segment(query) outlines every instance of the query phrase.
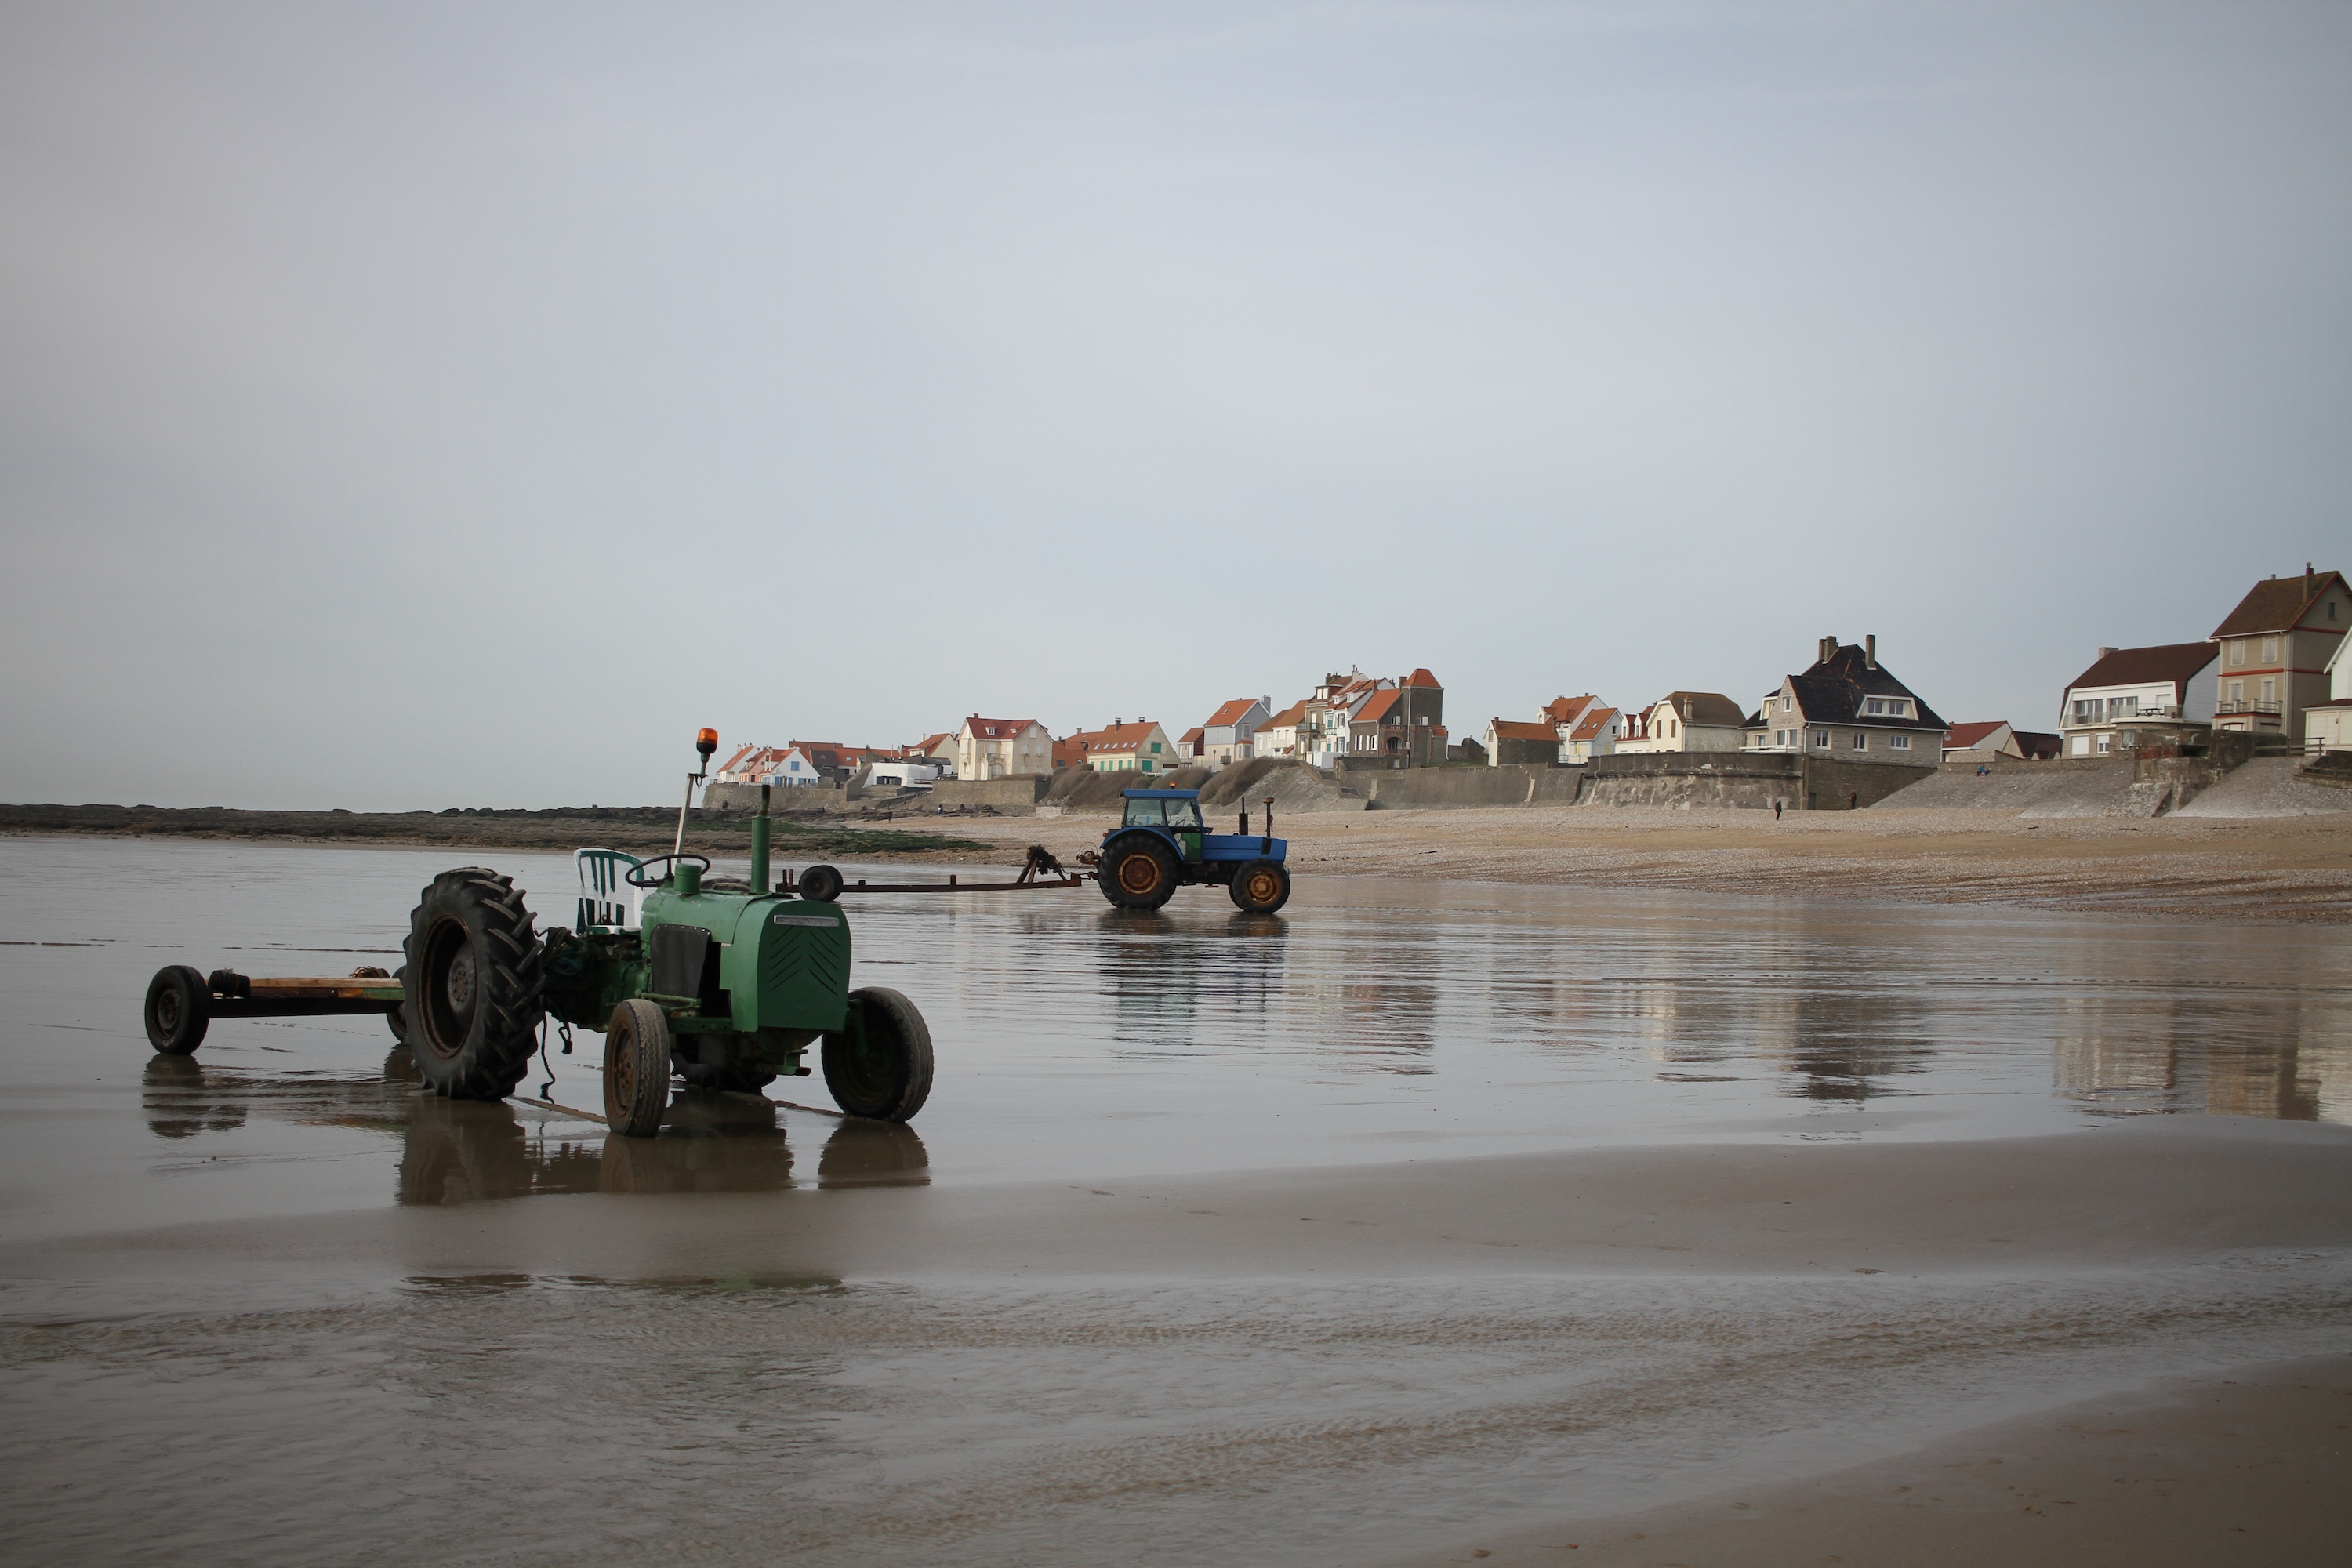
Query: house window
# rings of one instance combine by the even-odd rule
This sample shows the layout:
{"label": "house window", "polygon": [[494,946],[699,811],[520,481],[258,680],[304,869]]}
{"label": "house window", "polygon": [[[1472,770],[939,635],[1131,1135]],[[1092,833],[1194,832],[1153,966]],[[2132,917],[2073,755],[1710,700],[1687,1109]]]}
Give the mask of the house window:
{"label": "house window", "polygon": [[1780,704],[1781,712],[1790,712],[1792,708],[1792,699],[1785,695],[1781,697]]}
{"label": "house window", "polygon": [[1908,704],[1905,700],[1891,698],[1868,698],[1864,704],[1865,716],[1908,717]]}
{"label": "house window", "polygon": [[1911,749],[1912,738],[1906,734],[1895,734],[1890,739],[1890,749],[1904,750]]}
{"label": "house window", "polygon": [[2095,738],[2095,752],[2100,754],[2109,753],[2112,748],[2113,735],[2102,734]]}
{"label": "house window", "polygon": [[2243,701],[2243,680],[2233,680],[2229,683],[2229,700],[2234,702]]}
{"label": "house window", "polygon": [[2278,638],[2274,637],[2267,637],[2263,639],[2261,654],[2262,662],[2268,664],[2275,661],[2278,656]]}
{"label": "house window", "polygon": [[1851,734],[1851,749],[1857,751],[1864,751],[1868,749],[1868,738],[1865,732],[1857,731]]}
{"label": "house window", "polygon": [[1828,749],[1832,744],[1830,732],[1825,730],[1813,731],[1813,745],[1819,749]]}
{"label": "house window", "polygon": [[2246,661],[2246,644],[2242,640],[2233,640],[2230,645],[2229,664],[2234,668],[2242,667]]}
{"label": "house window", "polygon": [[1150,749],[1152,753],[1157,754],[1160,753],[1162,750],[1161,742],[1151,742]]}
{"label": "house window", "polygon": [[2264,704],[2274,703],[2276,684],[2274,678],[2264,678],[2261,682],[2262,695],[2261,700]]}

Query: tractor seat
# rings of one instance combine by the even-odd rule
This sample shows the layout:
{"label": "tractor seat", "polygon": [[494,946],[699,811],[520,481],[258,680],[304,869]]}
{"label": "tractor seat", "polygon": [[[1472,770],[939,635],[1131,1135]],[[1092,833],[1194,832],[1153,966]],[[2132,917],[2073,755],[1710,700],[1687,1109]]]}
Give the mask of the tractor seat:
{"label": "tractor seat", "polygon": [[625,873],[644,863],[638,858],[621,851],[600,848],[576,849],[574,857],[580,885],[576,928],[583,931],[593,929],[633,930],[639,925],[644,890],[626,882]]}

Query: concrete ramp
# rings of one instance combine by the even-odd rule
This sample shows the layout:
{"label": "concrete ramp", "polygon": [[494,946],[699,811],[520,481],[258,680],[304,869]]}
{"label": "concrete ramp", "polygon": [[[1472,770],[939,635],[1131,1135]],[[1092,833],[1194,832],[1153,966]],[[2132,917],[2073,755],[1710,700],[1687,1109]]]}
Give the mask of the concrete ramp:
{"label": "concrete ramp", "polygon": [[2245,818],[2296,816],[2352,812],[2352,790],[2317,784],[2297,776],[2304,765],[2304,758],[2291,757],[2257,757],[2236,768],[2175,813],[2184,817]]}
{"label": "concrete ramp", "polygon": [[1906,787],[1869,808],[1880,811],[1916,809],[1976,809],[2029,817],[2113,816],[2156,816],[2171,795],[2171,787],[2137,783],[2135,764],[2128,758],[2092,763],[2059,762],[2000,767],[1981,777],[1971,771],[1939,772]]}
{"label": "concrete ramp", "polygon": [[1202,809],[1237,810],[1245,797],[1255,812],[1270,795],[1275,800],[1278,821],[1283,813],[1366,810],[1368,800],[1308,764],[1286,759],[1258,758],[1214,772],[1201,787]]}

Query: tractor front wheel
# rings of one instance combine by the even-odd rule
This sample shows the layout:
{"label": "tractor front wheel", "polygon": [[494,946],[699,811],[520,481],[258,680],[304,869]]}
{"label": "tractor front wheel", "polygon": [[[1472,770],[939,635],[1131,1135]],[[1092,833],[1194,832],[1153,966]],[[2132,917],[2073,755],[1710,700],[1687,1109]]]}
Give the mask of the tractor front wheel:
{"label": "tractor front wheel", "polygon": [[1234,906],[1246,914],[1271,914],[1285,906],[1291,890],[1290,879],[1283,864],[1262,859],[1249,862],[1237,868],[1228,889]]}
{"label": "tractor front wheel", "polygon": [[145,997],[143,1017],[147,1035],[156,1052],[184,1057],[194,1052],[209,1029],[210,985],[204,974],[184,964],[160,969],[152,980]]}
{"label": "tractor front wheel", "polygon": [[656,1133],[670,1097],[671,1033],[667,1017],[656,1005],[640,997],[621,1003],[607,1026],[603,1074],[607,1123],[610,1131],[628,1137],[652,1137]]}
{"label": "tractor front wheel", "polygon": [[842,1110],[850,1116],[898,1122],[908,1121],[927,1100],[933,1077],[933,1049],[928,1026],[914,1004],[899,992],[880,986],[853,990],[847,997],[849,1015],[843,1030],[824,1036],[820,1055],[827,1087]]}
{"label": "tractor front wheel", "polygon": [[1159,837],[1139,832],[1113,841],[1102,853],[1097,879],[1105,896],[1114,906],[1129,910],[1157,910],[1170,900],[1178,885],[1179,868],[1175,856]]}
{"label": "tractor front wheel", "polygon": [[403,1019],[411,1055],[428,1089],[443,1098],[496,1100],[509,1094],[527,1070],[542,1016],[542,946],[522,895],[509,879],[480,867],[445,871],[423,890],[404,947]]}

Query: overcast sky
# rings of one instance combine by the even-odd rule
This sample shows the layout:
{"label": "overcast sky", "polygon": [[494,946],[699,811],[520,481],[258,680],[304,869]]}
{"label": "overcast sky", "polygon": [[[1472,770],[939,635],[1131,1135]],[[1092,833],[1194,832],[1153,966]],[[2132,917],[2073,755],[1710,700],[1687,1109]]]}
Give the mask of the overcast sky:
{"label": "overcast sky", "polygon": [[1072,728],[1147,714],[1180,732],[1229,695],[1302,696],[1326,668],[1437,672],[1455,735],[1584,689],[1629,707],[1675,689],[1722,689],[1748,708],[1825,635],[1878,634],[1884,660],[1947,717],[2053,727],[2061,689],[2097,647],[2201,638],[2257,576],[2352,563],[2352,8],[2342,4],[1023,5],[0,5],[1,799],[399,808],[667,801],[702,723],[735,741],[904,742],[978,712]]}

